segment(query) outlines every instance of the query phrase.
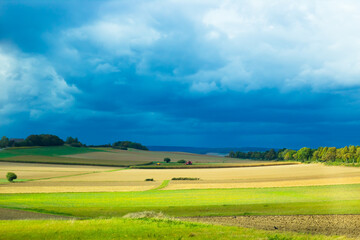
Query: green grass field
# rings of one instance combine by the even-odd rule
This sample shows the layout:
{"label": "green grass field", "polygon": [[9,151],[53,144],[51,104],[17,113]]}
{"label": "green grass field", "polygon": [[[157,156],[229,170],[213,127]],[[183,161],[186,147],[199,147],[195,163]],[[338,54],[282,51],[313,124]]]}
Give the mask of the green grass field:
{"label": "green grass field", "polygon": [[360,184],[348,185],[274,188],[230,189],[179,190],[157,190],[138,192],[115,192],[93,193],[61,193],[17,194],[0,194],[0,207],[22,209],[81,217],[107,217],[122,216],[127,213],[149,210],[161,211],[172,216],[199,216],[254,215],[282,215],[305,214],[360,214]]}
{"label": "green grass field", "polygon": [[21,240],[26,239],[50,239],[54,240],[59,239],[151,239],[205,239],[209,240],[214,239],[246,239],[253,240],[257,239],[272,240],[321,240],[340,239],[336,237],[317,235],[313,236],[309,235],[286,232],[279,233],[260,230],[223,226],[184,222],[173,220],[147,219],[131,219],[113,218],[111,219],[102,219],[75,221],[71,220],[31,220],[9,221],[0,221],[0,239],[14,240],[19,239]]}
{"label": "green grass field", "polygon": [[36,156],[34,155],[43,156],[57,156],[75,154],[87,153],[89,152],[102,151],[104,150],[89,148],[81,148],[66,146],[56,146],[54,147],[38,147],[16,148],[11,148],[0,151],[0,158],[5,158],[19,156],[29,155]]}

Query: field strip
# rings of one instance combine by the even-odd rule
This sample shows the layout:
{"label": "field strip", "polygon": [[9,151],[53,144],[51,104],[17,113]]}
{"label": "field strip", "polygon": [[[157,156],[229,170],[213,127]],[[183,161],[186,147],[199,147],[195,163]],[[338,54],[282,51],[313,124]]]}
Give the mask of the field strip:
{"label": "field strip", "polygon": [[[18,183],[23,182],[29,182],[45,180],[54,179],[65,178],[77,176],[81,176],[86,175],[98,173],[113,172],[124,170],[127,170],[125,169],[113,169],[115,170],[98,171],[87,172],[74,174],[60,176],[48,177],[43,178],[29,179],[22,179],[22,181],[16,181],[16,180],[14,181]],[[7,184],[5,183],[0,183],[3,184]],[[6,183],[10,184],[9,182]]]}
{"label": "field strip", "polygon": [[149,190],[147,191],[154,190],[160,190],[168,186],[171,180],[164,180],[161,184],[160,186],[159,184],[159,186]]}
{"label": "field strip", "polygon": [[279,166],[298,165],[303,163],[297,162],[274,162],[272,163],[259,163],[239,164],[231,163],[213,164],[191,165],[167,165],[169,166],[163,165],[136,165],[130,166],[130,168],[135,169],[206,169],[227,168],[243,168],[264,167]]}
{"label": "field strip", "polygon": [[344,235],[348,237],[360,237],[360,215],[292,215],[284,216],[278,215],[280,216],[239,216],[217,217],[198,217],[178,218],[181,220],[185,221],[209,223],[218,225],[235,226],[249,228],[254,228],[266,230],[281,231],[291,231],[305,233],[331,235]]}
{"label": "field strip", "polygon": [[0,207],[0,220],[10,220],[31,219],[74,219],[74,217],[61,215],[52,213],[45,213],[29,210],[28,210],[13,208]]}
{"label": "field strip", "polygon": [[100,173],[111,172],[115,172],[125,170],[127,170],[127,168],[120,168],[122,169],[117,169],[102,171],[96,171],[83,173],[68,175],[52,177],[45,178],[33,179],[28,180],[30,181],[47,180],[51,179],[64,178],[76,176],[81,176],[91,174]]}

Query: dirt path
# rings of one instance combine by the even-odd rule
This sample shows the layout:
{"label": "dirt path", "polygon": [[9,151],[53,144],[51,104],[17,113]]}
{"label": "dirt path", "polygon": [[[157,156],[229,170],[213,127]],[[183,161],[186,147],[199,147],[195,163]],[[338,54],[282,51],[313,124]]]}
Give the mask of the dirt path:
{"label": "dirt path", "polygon": [[278,231],[290,231],[315,234],[336,235],[343,235],[354,238],[360,239],[360,215],[299,215],[297,216],[243,216],[221,217],[199,217],[181,218],[181,220],[200,222],[215,224],[236,226]]}
{"label": "dirt path", "polygon": [[31,219],[72,219],[72,217],[63,216],[48,214],[39,213],[27,211],[12,209],[0,208],[0,220],[12,220]]}

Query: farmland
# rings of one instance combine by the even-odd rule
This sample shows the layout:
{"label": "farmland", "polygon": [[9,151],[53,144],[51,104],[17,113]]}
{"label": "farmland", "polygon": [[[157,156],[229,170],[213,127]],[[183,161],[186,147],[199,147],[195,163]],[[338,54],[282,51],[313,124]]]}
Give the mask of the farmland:
{"label": "farmland", "polygon": [[[338,167],[331,167],[318,164],[298,165],[288,165],[228,168],[174,169],[136,169],[96,166],[67,165],[0,162],[0,172],[1,176],[0,193],[15,193],[82,192],[93,192],[136,191],[141,191],[153,189],[162,184],[163,181],[175,178],[199,178],[199,180],[193,181],[179,180],[181,181],[170,181],[164,190],[199,189],[208,189],[282,187],[328,185],[360,183],[360,168]],[[16,172],[21,182],[13,184],[6,183],[5,176],[7,172]],[[155,181],[145,182],[144,179],[153,179]]]}
{"label": "farmland", "polygon": [[206,155],[171,152],[155,152],[130,149],[126,151],[107,148],[78,148],[66,146],[58,146],[54,147],[36,147],[12,148],[0,151],[0,161],[14,162],[33,163],[65,164],[70,165],[87,165],[100,166],[123,167],[133,166],[147,164],[154,162],[163,162],[164,157],[170,157],[174,163],[179,160],[185,160],[194,162],[194,165],[199,164],[213,164],[234,166],[234,164],[248,164],[259,163],[259,161],[233,159],[229,158]]}
{"label": "farmland", "polygon": [[[129,219],[120,218],[129,213],[148,211],[162,212],[172,218],[180,218],[185,221],[194,221],[271,230],[274,224],[278,225],[276,234],[284,234],[282,231],[299,231],[317,234],[358,236],[357,226],[349,225],[330,232],[327,226],[337,224],[332,222],[355,221],[360,213],[360,169],[351,167],[325,166],[321,164],[304,164],[284,165],[273,162],[257,162],[247,161],[227,162],[226,158],[180,153],[111,150],[107,149],[88,149],[64,147],[36,148],[10,150],[12,157],[5,151],[1,152],[3,161],[0,162],[0,207],[4,219],[41,218],[49,218],[57,216],[65,218],[86,219],[81,221],[73,220],[37,220],[27,221],[25,225],[29,224],[22,237],[32,239],[25,233],[33,231],[40,232],[41,225],[53,226],[42,233],[53,238],[53,233],[69,225],[86,230],[90,224],[101,227],[106,221],[110,232],[119,226],[136,225],[139,221],[152,227],[162,225],[164,229],[169,229],[175,224],[180,228],[188,228],[188,232],[184,230],[187,235],[178,235],[164,230],[163,235],[171,238],[186,237],[194,233],[189,226],[195,226],[197,232],[194,237],[209,239],[206,231],[223,231],[232,236],[238,234],[251,234],[245,237],[251,239],[250,235],[269,238],[275,234],[258,230],[241,229],[234,234],[233,227],[182,222],[169,220]],[[139,169],[119,166],[127,162],[136,165],[140,162],[152,161],[157,158],[161,160],[165,156],[170,156],[174,159],[185,159],[194,161],[194,166],[215,166],[219,164],[220,168],[211,167],[176,169],[169,168],[163,169]],[[69,159],[80,164],[70,164],[29,163],[10,161],[15,158],[34,159]],[[13,183],[6,183],[5,174],[10,171],[18,174],[18,179]],[[312,239],[308,236],[285,233],[296,239]],[[143,229],[138,229],[138,239],[149,232]],[[77,238],[77,233],[71,231],[63,234],[62,239],[68,234]],[[115,166],[102,166],[103,161],[114,162]],[[132,236],[137,233],[119,232],[115,234]],[[93,239],[108,236],[106,230]],[[286,222],[296,222],[302,226],[297,229],[296,224],[291,226]],[[314,236],[314,239],[331,239],[330,237]],[[92,161],[92,165],[84,165],[83,161]],[[154,234],[148,237],[156,239],[159,235]],[[162,164],[161,166],[176,166],[176,164]],[[4,232],[4,236],[11,236],[10,232]],[[177,177],[184,180],[170,180]],[[15,225],[10,230],[17,231]],[[325,223],[319,226],[316,221]],[[10,223],[2,221],[3,226]],[[335,217],[324,218],[323,215]],[[222,164],[228,164],[224,169]],[[303,215],[312,216],[308,218]]]}

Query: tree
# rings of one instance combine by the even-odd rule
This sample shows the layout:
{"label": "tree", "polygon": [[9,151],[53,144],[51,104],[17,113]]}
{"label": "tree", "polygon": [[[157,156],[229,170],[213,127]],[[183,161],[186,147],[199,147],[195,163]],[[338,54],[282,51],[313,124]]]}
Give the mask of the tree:
{"label": "tree", "polygon": [[82,143],[79,141],[77,137],[73,138],[70,136],[69,138],[68,136],[65,143],[68,144],[73,147],[82,147]]}
{"label": "tree", "polygon": [[311,156],[312,152],[310,148],[304,147],[297,151],[296,158],[298,160],[302,161],[309,160]]}
{"label": "tree", "polygon": [[322,160],[327,161],[335,161],[336,157],[336,148],[334,147],[329,147],[327,150],[326,154],[324,156],[323,154]]}
{"label": "tree", "polygon": [[24,142],[19,145],[30,146],[59,146],[64,145],[64,141],[57,136],[49,134],[42,134],[38,135],[31,135],[26,138]]}
{"label": "tree", "polygon": [[115,148],[121,148],[119,149],[123,148],[125,149],[130,148],[142,150],[148,150],[148,148],[139,143],[128,141],[120,141],[113,143],[112,147]]}
{"label": "tree", "polygon": [[17,175],[16,174],[12,172],[8,172],[6,176],[6,177],[9,182],[13,182],[13,180],[17,179]]}
{"label": "tree", "polygon": [[164,162],[168,163],[172,160],[170,158],[166,157],[165,159],[164,157]]}
{"label": "tree", "polygon": [[10,141],[9,140],[6,136],[3,136],[0,141],[0,148],[4,148],[9,146]]}
{"label": "tree", "polygon": [[275,159],[277,155],[274,149],[270,149],[270,150],[265,152],[264,158],[267,160],[273,160]]}

